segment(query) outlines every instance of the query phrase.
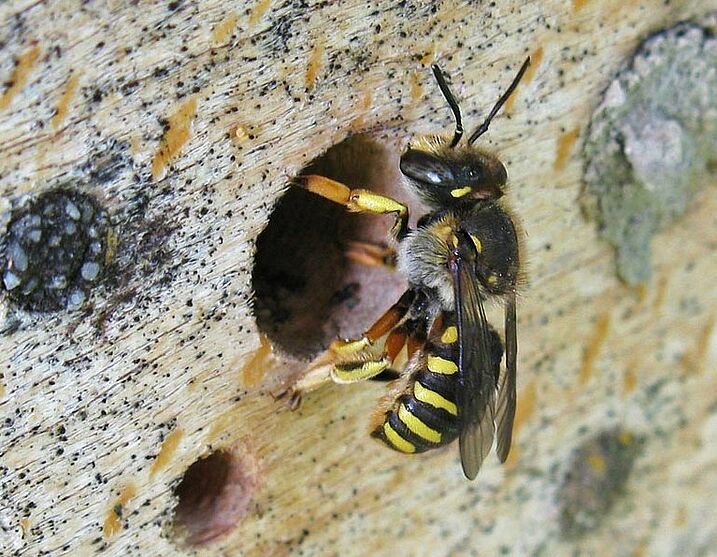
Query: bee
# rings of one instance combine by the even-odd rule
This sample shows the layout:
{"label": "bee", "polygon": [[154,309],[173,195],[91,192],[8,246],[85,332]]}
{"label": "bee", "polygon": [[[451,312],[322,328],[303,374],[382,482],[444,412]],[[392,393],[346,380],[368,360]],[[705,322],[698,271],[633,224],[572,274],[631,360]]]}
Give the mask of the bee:
{"label": "bee", "polygon": [[[406,277],[409,288],[359,339],[337,340],[309,369],[326,369],[334,383],[349,383],[388,376],[395,381],[377,409],[372,435],[400,453],[418,453],[449,444],[458,437],[462,469],[467,479],[474,479],[495,440],[498,459],[504,463],[510,451],[516,404],[516,366],[517,356],[516,291],[521,269],[520,238],[513,218],[501,200],[507,180],[506,168],[496,156],[474,145],[518,85],[531,60],[527,59],[481,125],[461,144],[463,133],[461,110],[439,66],[432,66],[433,74],[456,122],[453,136],[439,134],[417,137],[400,157],[400,169],[406,186],[431,210],[419,219],[415,229],[410,229],[406,204],[365,189],[353,189],[323,176],[307,175],[297,178],[297,183],[315,194],[345,206],[349,211],[376,214],[394,214],[396,219],[389,236],[395,250],[396,269]],[[496,300],[504,306],[504,341],[487,321],[485,303]],[[355,257],[360,260],[387,259],[386,250],[358,242],[352,248]],[[294,400],[312,385],[309,373],[294,386]],[[405,361],[397,373],[400,353]]]}

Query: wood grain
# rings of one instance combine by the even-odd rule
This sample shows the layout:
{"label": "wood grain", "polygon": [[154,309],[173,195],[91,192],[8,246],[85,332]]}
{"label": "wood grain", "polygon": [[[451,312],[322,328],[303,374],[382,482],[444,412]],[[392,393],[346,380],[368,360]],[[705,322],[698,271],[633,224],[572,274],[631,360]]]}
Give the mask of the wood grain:
{"label": "wood grain", "polygon": [[[118,239],[111,272],[80,311],[29,315],[3,297],[0,348],[0,552],[4,555],[342,555],[574,555],[697,555],[717,545],[716,357],[717,198],[707,189],[676,224],[659,235],[653,249],[654,280],[638,293],[616,279],[612,252],[581,212],[581,138],[605,87],[640,41],[657,30],[717,9],[714,0],[664,2],[612,0],[345,2],[274,0],[140,3],[18,0],[0,4],[0,208],[4,227],[19,199],[67,183],[98,198],[109,214]],[[462,478],[455,447],[412,458],[392,453],[367,436],[368,419],[385,385],[327,386],[307,396],[296,413],[268,392],[302,365],[261,340],[252,307],[255,242],[292,177],[332,146],[359,133],[397,154],[414,133],[447,129],[452,122],[427,65],[437,61],[450,76],[470,128],[481,118],[529,52],[535,62],[507,112],[497,118],[483,141],[501,154],[510,174],[509,200],[525,231],[529,280],[519,300],[519,426],[513,454],[505,467],[490,456],[475,483]],[[599,526],[575,538],[560,530],[558,490],[576,448],[599,433],[623,428],[644,440],[623,493]],[[239,471],[243,510],[235,527],[206,545],[188,546],[174,518],[175,490],[189,466],[216,450],[232,451]],[[365,286],[354,309],[338,306],[355,334],[394,296]],[[345,164],[358,173],[360,152]]]}

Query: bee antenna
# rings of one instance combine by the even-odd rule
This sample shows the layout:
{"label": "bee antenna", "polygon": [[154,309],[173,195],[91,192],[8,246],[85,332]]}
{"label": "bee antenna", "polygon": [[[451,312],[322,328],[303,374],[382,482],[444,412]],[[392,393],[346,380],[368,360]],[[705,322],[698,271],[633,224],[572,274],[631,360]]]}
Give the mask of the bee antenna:
{"label": "bee antenna", "polygon": [[473,143],[482,135],[486,132],[493,118],[505,103],[516,88],[526,71],[530,63],[530,56],[524,62],[517,74],[508,88],[498,100],[485,120],[473,133],[468,140],[469,144]]}
{"label": "bee antenna", "polygon": [[433,64],[432,67],[433,72],[440,89],[452,112],[456,121],[456,125],[453,138],[450,144],[450,148],[454,148],[459,142],[463,135],[463,128],[460,108],[445,79],[445,75],[437,64]]}

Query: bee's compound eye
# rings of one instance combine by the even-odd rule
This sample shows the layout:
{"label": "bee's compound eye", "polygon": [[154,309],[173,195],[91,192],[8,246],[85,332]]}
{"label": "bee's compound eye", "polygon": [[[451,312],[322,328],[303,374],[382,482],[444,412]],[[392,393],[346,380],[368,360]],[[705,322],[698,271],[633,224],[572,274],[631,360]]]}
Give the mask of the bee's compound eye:
{"label": "bee's compound eye", "polygon": [[410,178],[424,183],[433,184],[439,184],[450,183],[454,181],[454,175],[448,164],[435,155],[424,151],[413,149],[409,149],[401,156],[400,163],[400,170],[406,176]]}
{"label": "bee's compound eye", "polygon": [[463,172],[463,176],[465,176],[465,182],[475,185],[479,184],[487,179],[486,173],[486,169],[483,163],[478,164],[474,163],[464,167]]}
{"label": "bee's compound eye", "polygon": [[429,182],[436,184],[437,184],[441,183],[441,179],[439,174],[435,172],[431,171],[427,171],[425,175]]}

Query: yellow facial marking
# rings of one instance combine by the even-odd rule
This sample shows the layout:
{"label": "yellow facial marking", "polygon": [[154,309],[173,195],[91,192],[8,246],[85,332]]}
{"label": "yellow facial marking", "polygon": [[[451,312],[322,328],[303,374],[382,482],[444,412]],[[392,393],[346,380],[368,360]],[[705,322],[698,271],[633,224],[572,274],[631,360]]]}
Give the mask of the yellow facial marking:
{"label": "yellow facial marking", "polygon": [[488,276],[487,280],[489,284],[494,285],[498,282],[498,276],[494,274],[492,274]]}
{"label": "yellow facial marking", "polygon": [[454,234],[452,234],[450,239],[451,243],[454,248],[458,246],[459,241],[456,235]]}
{"label": "yellow facial marking", "polygon": [[481,253],[482,251],[482,244],[480,240],[477,236],[473,235],[470,235],[470,237],[473,242],[476,249],[477,253]]}
{"label": "yellow facial marking", "polygon": [[389,363],[385,358],[377,361],[368,361],[358,366],[348,364],[337,364],[333,367],[332,374],[334,381],[341,383],[350,383],[369,379],[379,374],[387,368]]}
{"label": "yellow facial marking", "polygon": [[384,435],[391,445],[396,449],[404,453],[414,453],[416,449],[414,445],[403,438],[392,427],[388,422],[385,422],[383,426]]}
{"label": "yellow facial marking", "polygon": [[458,338],[458,332],[456,326],[450,326],[445,329],[440,339],[443,344],[451,344],[456,342]]}
{"label": "yellow facial marking", "polygon": [[416,381],[414,384],[414,397],[418,400],[435,408],[443,409],[456,417],[458,413],[456,404],[450,401],[438,393],[423,386],[420,382]]}
{"label": "yellow facial marking", "polygon": [[458,370],[458,365],[449,360],[439,357],[440,356],[429,355],[427,359],[427,366],[430,371],[435,373],[449,375],[456,373]]}
{"label": "yellow facial marking", "polygon": [[399,408],[398,417],[408,428],[411,432],[424,439],[433,443],[441,443],[441,433],[431,428],[421,420],[411,413],[403,403]]}
{"label": "yellow facial marking", "polygon": [[451,196],[455,198],[459,198],[464,196],[472,191],[472,189],[469,185],[464,187],[451,190]]}

